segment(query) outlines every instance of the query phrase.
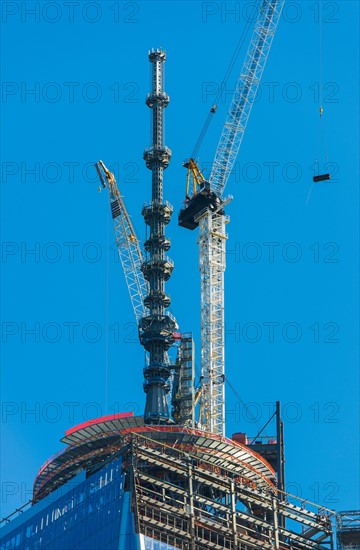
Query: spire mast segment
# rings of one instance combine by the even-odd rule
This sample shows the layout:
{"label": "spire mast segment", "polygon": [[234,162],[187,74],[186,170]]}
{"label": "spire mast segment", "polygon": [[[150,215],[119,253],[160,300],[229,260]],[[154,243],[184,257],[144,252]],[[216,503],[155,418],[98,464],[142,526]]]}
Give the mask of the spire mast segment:
{"label": "spire mast segment", "polygon": [[145,422],[149,424],[161,424],[171,422],[167,399],[169,388],[168,380],[170,375],[170,369],[166,360],[167,351],[174,342],[174,331],[176,327],[176,322],[173,316],[166,310],[170,304],[170,299],[165,290],[165,283],[170,277],[175,264],[165,255],[170,247],[170,242],[165,235],[165,226],[169,223],[173,209],[169,203],[163,200],[163,170],[167,168],[171,157],[171,150],[164,145],[164,110],[170,101],[163,89],[164,69],[163,65],[166,59],[166,53],[159,48],[149,53],[149,59],[152,65],[152,90],[145,101],[152,112],[152,145],[144,150],[144,158],[147,167],[152,173],[152,200],[144,206],[142,213],[144,219],[150,230],[150,236],[144,244],[147,255],[141,269],[149,285],[149,292],[145,299],[145,304],[149,311],[140,319],[139,326],[140,342],[149,353],[149,363],[144,370],[145,381],[146,402],[144,416]]}

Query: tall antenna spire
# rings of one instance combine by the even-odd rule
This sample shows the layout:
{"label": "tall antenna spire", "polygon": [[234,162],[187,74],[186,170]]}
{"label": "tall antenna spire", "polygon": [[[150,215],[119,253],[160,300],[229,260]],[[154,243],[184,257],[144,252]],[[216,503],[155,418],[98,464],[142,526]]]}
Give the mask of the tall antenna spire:
{"label": "tall antenna spire", "polygon": [[170,298],[165,292],[165,283],[171,275],[174,264],[165,254],[170,249],[170,242],[165,236],[165,225],[169,223],[173,209],[167,201],[163,201],[163,170],[167,168],[171,157],[171,150],[164,145],[164,133],[163,129],[164,115],[163,111],[169,103],[169,98],[163,90],[163,77],[164,71],[163,64],[166,59],[166,52],[158,49],[149,53],[149,59],[152,64],[152,90],[145,102],[152,111],[152,138],[153,144],[144,150],[144,158],[146,165],[152,172],[152,201],[145,205],[142,212],[145,222],[150,227],[150,236],[144,244],[147,256],[142,265],[142,269],[144,276],[149,283],[149,293],[143,302],[150,312],[140,320],[139,327],[140,342],[149,353],[149,363],[144,370],[145,381],[146,402],[144,416],[145,422],[151,424],[158,424],[171,422],[166,395],[169,390],[168,380],[170,373],[170,368],[166,361],[166,352],[174,341],[175,320],[171,314],[165,311],[170,304]]}

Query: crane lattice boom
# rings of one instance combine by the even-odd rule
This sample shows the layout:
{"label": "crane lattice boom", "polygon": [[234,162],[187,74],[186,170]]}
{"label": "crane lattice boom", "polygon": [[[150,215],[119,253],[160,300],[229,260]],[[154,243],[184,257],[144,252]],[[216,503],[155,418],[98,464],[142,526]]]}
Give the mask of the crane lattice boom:
{"label": "crane lattice boom", "polygon": [[221,135],[215,156],[209,181],[214,192],[221,197],[235,162],[258,89],[280,17],[285,0],[263,0],[240,75]]}
{"label": "crane lattice boom", "polygon": [[108,183],[111,211],[113,220],[116,244],[124,273],[131,301],[137,323],[141,317],[143,317],[146,311],[144,303],[144,299],[148,292],[148,284],[143,275],[141,268],[143,261],[143,255],[132,223],[124,203],[123,199],[120,194],[114,174],[109,171],[101,160],[95,165],[102,185],[106,187],[102,171]]}

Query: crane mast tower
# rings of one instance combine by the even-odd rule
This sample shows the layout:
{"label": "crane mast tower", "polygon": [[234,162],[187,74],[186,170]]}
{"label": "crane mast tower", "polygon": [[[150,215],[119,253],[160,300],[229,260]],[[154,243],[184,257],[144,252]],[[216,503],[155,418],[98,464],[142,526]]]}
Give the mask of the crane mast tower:
{"label": "crane mast tower", "polygon": [[149,285],[149,292],[143,301],[148,310],[139,320],[139,335],[141,344],[149,354],[149,364],[144,368],[146,400],[144,419],[147,424],[161,424],[171,422],[167,398],[169,390],[168,380],[170,375],[170,369],[166,360],[167,351],[174,342],[175,320],[171,314],[165,311],[170,304],[170,299],[165,290],[165,283],[171,275],[174,265],[166,254],[170,247],[170,242],[165,235],[165,225],[169,223],[173,209],[169,203],[163,200],[163,170],[167,168],[171,157],[171,150],[164,145],[164,110],[170,101],[163,88],[164,64],[167,54],[159,48],[149,53],[149,59],[152,64],[152,89],[145,101],[152,113],[152,145],[144,150],[144,158],[146,165],[152,172],[152,200],[143,207],[142,214],[149,229],[149,237],[144,244],[146,257],[141,267],[142,272]]}
{"label": "crane mast tower", "polygon": [[[206,181],[198,167],[195,159],[190,159],[184,164],[188,169],[188,185],[191,176],[194,183],[194,196],[187,195],[185,206],[179,213],[179,225],[192,230],[199,226],[199,260],[201,287],[201,335],[202,413],[199,425],[205,430],[213,433],[225,435],[225,348],[224,325],[224,275],[226,264],[226,224],[229,220],[224,213],[224,208],[233,197],[223,198],[223,192],[235,162],[257,92],[284,4],[284,0],[262,0],[255,26],[218,145],[209,181]],[[215,113],[215,105],[210,111]]]}

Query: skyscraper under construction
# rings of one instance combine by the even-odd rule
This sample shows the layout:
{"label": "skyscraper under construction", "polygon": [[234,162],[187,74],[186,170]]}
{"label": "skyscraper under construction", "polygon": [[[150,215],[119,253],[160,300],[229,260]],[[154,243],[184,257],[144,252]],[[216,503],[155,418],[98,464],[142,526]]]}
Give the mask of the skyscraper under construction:
{"label": "skyscraper under construction", "polygon": [[[207,430],[194,422],[194,360],[191,334],[176,335],[176,320],[166,310],[170,303],[164,284],[171,274],[174,263],[165,255],[170,246],[163,227],[170,221],[172,207],[163,198],[163,171],[168,165],[172,153],[164,144],[163,111],[170,101],[163,88],[165,52],[160,49],[149,53],[152,70],[152,89],[146,101],[152,112],[152,145],[145,150],[144,156],[147,166],[152,172],[152,200],[143,207],[143,216],[151,232],[144,246],[149,256],[142,258],[140,268],[146,281],[143,312],[139,319],[139,336],[147,354],[147,363],[144,369],[146,400],[144,417],[121,413],[91,420],[67,430],[62,441],[65,447],[44,463],[35,479],[31,505],[3,521],[1,549],[102,550],[164,550],[168,549],[207,550],[250,550],[255,549],[302,550],[334,548],[334,513],[284,493],[283,438],[280,408],[276,409],[277,439],[248,441],[245,434],[236,434],[231,438]],[[121,199],[112,186],[112,215],[121,225]],[[170,365],[167,353],[176,338],[180,339],[177,365]],[[169,409],[169,379],[171,370],[175,371],[172,396],[173,413]]]}

